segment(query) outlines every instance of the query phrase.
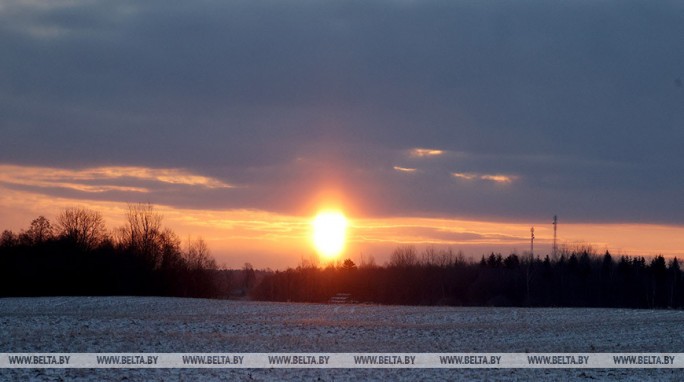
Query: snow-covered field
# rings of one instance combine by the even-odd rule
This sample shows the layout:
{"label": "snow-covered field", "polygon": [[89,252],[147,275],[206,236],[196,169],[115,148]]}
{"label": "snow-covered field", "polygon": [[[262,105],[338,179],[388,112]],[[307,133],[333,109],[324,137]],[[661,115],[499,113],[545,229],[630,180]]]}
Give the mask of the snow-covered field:
{"label": "snow-covered field", "polygon": [[[268,303],[172,298],[94,297],[59,297],[55,298],[0,298],[0,352],[52,352],[85,353],[115,352],[208,353],[230,352],[251,353],[280,352],[389,353],[412,352],[496,352],[513,353],[536,352],[657,352],[684,353],[684,311],[605,309],[563,309],[413,307]],[[273,380],[466,380],[470,379],[507,380],[550,379],[681,380],[683,370],[575,369],[511,369],[489,370],[405,369],[211,369],[5,369],[0,371],[0,380]]]}

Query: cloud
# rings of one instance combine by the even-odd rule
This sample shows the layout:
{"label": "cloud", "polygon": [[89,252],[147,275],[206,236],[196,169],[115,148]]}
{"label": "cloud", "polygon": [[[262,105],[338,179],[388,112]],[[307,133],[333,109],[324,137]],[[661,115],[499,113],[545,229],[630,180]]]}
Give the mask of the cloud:
{"label": "cloud", "polygon": [[429,157],[438,156],[444,154],[444,150],[433,149],[419,148],[415,148],[410,151],[410,155],[414,157]]}
{"label": "cloud", "polygon": [[516,244],[524,240],[520,238],[498,234],[495,235],[472,232],[451,230],[427,225],[426,226],[416,225],[384,225],[379,227],[375,227],[371,225],[365,227],[362,222],[351,233],[358,232],[353,240],[360,243],[368,243],[409,244],[453,246],[455,247],[488,244],[496,243],[501,244],[506,242]]}
{"label": "cloud", "polygon": [[462,179],[469,180],[475,179],[479,177],[478,175],[471,173],[452,173],[452,176]]}
{"label": "cloud", "polygon": [[84,0],[56,0],[47,2],[26,0],[7,0],[0,7],[0,18],[4,20],[3,28],[14,34],[44,43],[57,42],[61,40],[82,38],[87,32],[97,32],[128,16],[134,15],[136,9],[135,5],[126,1],[108,4],[103,2]]}
{"label": "cloud", "polygon": [[[679,145],[684,139],[684,92],[678,84],[684,53],[672,37],[684,34],[684,16],[673,2],[570,2],[552,5],[542,1],[480,3],[436,0],[413,2],[212,1],[202,0],[201,5],[160,1],[17,1],[2,1],[0,15],[0,165],[58,169],[74,172],[54,179],[44,173],[13,176],[12,186],[75,199],[122,200],[139,197],[181,208],[243,208],[302,214],[324,191],[334,189],[340,199],[371,216],[459,216],[513,220],[546,219],[556,213],[570,220],[684,223],[677,209],[682,203],[684,153]],[[93,179],[73,178],[80,170],[97,168],[158,169],[134,176],[89,175]],[[481,187],[483,182],[512,185],[516,187]],[[181,173],[162,174],[159,169],[183,169]],[[411,169],[411,176],[396,175]]]}
{"label": "cloud", "polygon": [[513,176],[497,174],[498,175],[482,175],[479,179],[490,181],[497,183],[506,184],[512,183],[516,178],[517,177]]}
{"label": "cloud", "polygon": [[[484,174],[478,176],[479,179],[492,182],[506,184],[512,183],[518,177],[510,175],[503,175],[499,174],[495,175]],[[470,174],[466,175],[466,179],[470,179],[474,175]],[[462,177],[462,174],[456,174],[456,172],[453,176]]]}
{"label": "cloud", "polygon": [[412,173],[416,172],[416,169],[414,168],[409,168],[397,166],[393,166],[393,169],[399,172],[406,173]]}
{"label": "cloud", "polygon": [[456,178],[466,180],[472,180],[477,179],[502,184],[509,184],[518,179],[518,177],[514,175],[492,174],[461,173],[455,172],[450,175]]}
{"label": "cloud", "polygon": [[[185,186],[209,189],[234,188],[233,186],[212,178],[197,175],[181,169],[157,169],[137,167],[103,167],[80,169],[70,169],[8,165],[0,165],[0,184],[15,186],[24,186],[35,189],[65,189],[88,193],[103,193],[113,191],[128,193],[150,193],[161,185]],[[140,186],[144,183],[148,186]]]}

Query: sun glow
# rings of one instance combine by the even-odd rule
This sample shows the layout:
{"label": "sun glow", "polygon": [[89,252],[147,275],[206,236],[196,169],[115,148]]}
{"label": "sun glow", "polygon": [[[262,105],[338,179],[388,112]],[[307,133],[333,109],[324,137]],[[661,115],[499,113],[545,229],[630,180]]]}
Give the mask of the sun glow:
{"label": "sun glow", "polygon": [[313,232],[313,243],[317,251],[322,257],[330,259],[334,258],[341,254],[344,250],[346,238],[346,230],[348,222],[344,214],[338,211],[324,211],[318,213],[312,222]]}

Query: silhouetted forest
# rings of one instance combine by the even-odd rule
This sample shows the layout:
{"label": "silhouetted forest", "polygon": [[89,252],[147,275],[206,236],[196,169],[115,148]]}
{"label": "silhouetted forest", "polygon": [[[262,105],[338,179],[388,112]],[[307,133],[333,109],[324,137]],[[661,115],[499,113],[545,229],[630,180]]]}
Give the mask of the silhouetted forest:
{"label": "silhouetted forest", "polygon": [[590,248],[561,249],[555,256],[503,255],[493,253],[476,261],[466,260],[463,255],[429,248],[419,255],[413,246],[398,247],[392,254],[387,264],[379,266],[372,261],[358,265],[348,259],[341,264],[322,267],[306,263],[294,269],[273,272],[257,271],[248,263],[240,270],[219,270],[203,239],[189,240],[184,245],[173,231],[162,226],[162,218],[150,204],[129,205],[124,225],[111,232],[107,231],[102,215],[96,211],[80,208],[65,209],[53,223],[41,216],[33,220],[29,228],[18,233],[5,230],[0,236],[0,296],[101,295],[145,295],[224,298],[248,298],[271,301],[328,302],[335,296],[347,296],[350,301],[362,303],[422,305],[614,307],[645,308],[684,308],[684,281],[677,257],[668,261],[662,256],[651,258],[622,256],[615,258],[609,252],[599,255]]}
{"label": "silhouetted forest", "polygon": [[111,233],[107,231],[102,215],[97,211],[81,208],[68,208],[57,217],[55,225],[42,215],[33,220],[29,228],[17,234],[7,230],[0,235],[0,296],[100,295],[142,295],[208,297],[218,297],[221,288],[228,288],[226,283],[230,278],[230,274],[216,270],[216,263],[209,253],[208,247],[202,239],[191,241],[182,246],[181,241],[173,231],[162,226],[162,218],[150,204],[129,205],[125,224]]}
{"label": "silhouetted forest", "polygon": [[668,262],[661,255],[647,261],[644,257],[621,256],[615,259],[608,251],[602,255],[594,253],[591,248],[563,249],[554,256],[534,257],[511,254],[505,257],[494,253],[482,257],[480,261],[466,261],[462,255],[455,255],[450,251],[438,251],[429,248],[419,257],[414,247],[401,247],[394,251],[388,264],[384,266],[377,266],[372,263],[357,265],[348,259],[340,265],[321,268],[309,264],[268,275],[252,292],[253,299],[273,301],[324,302],[339,294],[350,295],[350,300],[361,303],[428,305],[491,306],[665,308],[682,308],[684,304],[684,285],[678,260],[674,258]]}

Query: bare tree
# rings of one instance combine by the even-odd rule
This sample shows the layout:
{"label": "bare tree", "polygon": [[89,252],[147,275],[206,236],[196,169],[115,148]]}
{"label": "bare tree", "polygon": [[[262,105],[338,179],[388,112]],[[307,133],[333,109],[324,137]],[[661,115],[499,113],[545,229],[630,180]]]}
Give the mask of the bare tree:
{"label": "bare tree", "polygon": [[52,239],[54,235],[54,230],[51,224],[48,219],[43,216],[39,216],[38,218],[34,219],[31,223],[30,227],[23,235],[30,244],[39,244],[43,243],[48,240]]}
{"label": "bare tree", "polygon": [[389,267],[407,267],[414,266],[418,264],[418,258],[415,246],[409,245],[405,246],[401,246],[395,249],[391,255],[389,262]]}
{"label": "bare tree", "polygon": [[422,256],[422,261],[423,265],[430,266],[435,266],[439,265],[440,261],[439,257],[440,257],[438,252],[434,247],[430,246],[429,246],[424,249]]}
{"label": "bare tree", "polygon": [[199,270],[216,269],[217,267],[216,263],[213,257],[211,257],[209,249],[206,243],[201,237],[193,241],[189,240],[188,244],[188,248],[184,255],[188,265],[191,270]]}
{"label": "bare tree", "polygon": [[15,234],[10,230],[4,230],[0,236],[0,247],[2,247],[7,248],[16,246],[19,242],[19,240],[16,234]]}
{"label": "bare tree", "polygon": [[57,225],[60,236],[75,243],[80,248],[86,250],[91,250],[97,247],[107,237],[107,233],[103,217],[99,212],[83,208],[67,208],[57,217]]}
{"label": "bare tree", "polygon": [[117,230],[117,237],[119,244],[124,248],[140,255],[150,262],[155,266],[159,264],[161,260],[161,244],[160,240],[162,235],[162,215],[154,211],[154,207],[150,203],[144,204],[129,204],[126,216],[126,224]]}
{"label": "bare tree", "polygon": [[445,267],[452,266],[460,262],[464,262],[462,251],[457,255],[454,254],[451,248],[438,250],[431,246],[427,246],[423,252],[421,258],[421,264],[428,266]]}
{"label": "bare tree", "polygon": [[171,229],[165,229],[159,237],[161,254],[161,267],[167,269],[180,269],[183,261],[181,247],[181,242],[177,235]]}
{"label": "bare tree", "polygon": [[370,255],[366,258],[362,253],[361,256],[360,264],[359,268],[364,269],[372,269],[377,267],[374,257]]}

